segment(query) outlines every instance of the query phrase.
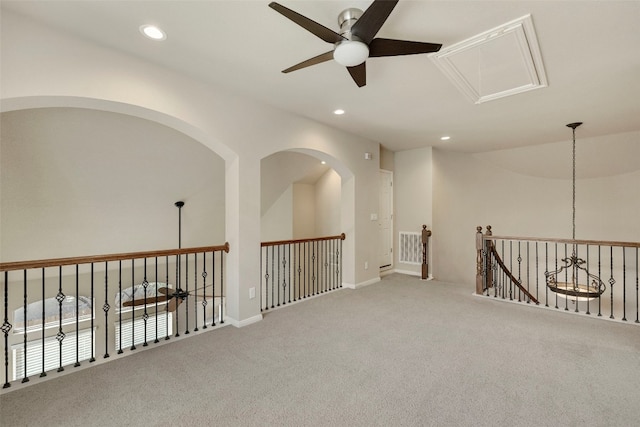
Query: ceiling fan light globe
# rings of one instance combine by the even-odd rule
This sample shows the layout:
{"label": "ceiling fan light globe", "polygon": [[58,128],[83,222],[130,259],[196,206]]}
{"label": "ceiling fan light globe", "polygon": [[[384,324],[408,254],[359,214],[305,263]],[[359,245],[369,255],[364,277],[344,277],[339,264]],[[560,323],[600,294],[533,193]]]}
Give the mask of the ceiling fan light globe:
{"label": "ceiling fan light globe", "polygon": [[335,61],[341,65],[348,67],[356,66],[361,64],[368,58],[369,52],[368,46],[364,43],[360,41],[349,40],[338,43],[334,50],[333,56]]}

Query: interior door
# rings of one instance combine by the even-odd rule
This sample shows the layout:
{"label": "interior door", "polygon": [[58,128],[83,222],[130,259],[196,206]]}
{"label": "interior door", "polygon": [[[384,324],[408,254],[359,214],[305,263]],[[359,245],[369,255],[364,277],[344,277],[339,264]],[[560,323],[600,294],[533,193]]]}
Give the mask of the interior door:
{"label": "interior door", "polygon": [[380,257],[379,264],[381,270],[389,269],[393,267],[393,172],[380,169],[379,178],[379,213],[378,217],[379,229],[379,239]]}

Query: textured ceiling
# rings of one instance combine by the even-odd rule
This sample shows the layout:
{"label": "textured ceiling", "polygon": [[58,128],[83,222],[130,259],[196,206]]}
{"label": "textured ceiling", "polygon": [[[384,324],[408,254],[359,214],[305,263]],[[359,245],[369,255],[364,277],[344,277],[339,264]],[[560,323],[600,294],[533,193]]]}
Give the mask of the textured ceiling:
{"label": "textured ceiling", "polygon": [[[476,105],[463,95],[426,55],[368,59],[367,64],[367,86],[358,89],[344,68],[331,61],[288,74],[280,73],[283,69],[333,48],[269,8],[266,1],[12,1],[2,0],[2,10],[11,10],[83,38],[145,59],[277,107],[371,139],[394,151],[431,145],[457,151],[476,152],[547,143],[570,139],[565,123],[584,121],[580,137],[592,137],[640,130],[640,32],[636,29],[640,16],[640,1],[400,1],[377,36],[381,37],[441,43],[446,47],[527,14],[531,14],[548,80],[548,87]],[[368,8],[370,0],[311,1],[281,0],[282,4],[334,30],[338,30],[337,15],[348,7]],[[146,23],[158,24],[168,33],[168,39],[161,43],[149,41],[140,35],[138,27]],[[343,107],[347,114],[334,117],[332,110]],[[451,135],[449,143],[440,142],[440,135]]]}

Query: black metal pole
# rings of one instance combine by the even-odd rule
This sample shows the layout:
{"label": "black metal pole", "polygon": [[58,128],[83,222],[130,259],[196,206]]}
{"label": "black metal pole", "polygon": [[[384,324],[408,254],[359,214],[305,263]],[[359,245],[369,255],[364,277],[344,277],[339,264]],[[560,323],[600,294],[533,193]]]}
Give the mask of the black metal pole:
{"label": "black metal pole", "polygon": [[179,211],[179,215],[178,240],[178,247],[180,250],[181,246],[181,209],[184,205],[185,204],[183,201],[179,201],[175,203],[175,206],[178,207]]}

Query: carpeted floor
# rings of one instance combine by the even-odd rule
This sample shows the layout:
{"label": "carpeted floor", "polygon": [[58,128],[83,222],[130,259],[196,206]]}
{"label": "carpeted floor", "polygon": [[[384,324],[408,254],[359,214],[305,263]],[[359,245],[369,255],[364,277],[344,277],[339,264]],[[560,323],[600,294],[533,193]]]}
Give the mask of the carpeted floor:
{"label": "carpeted floor", "polygon": [[224,327],[0,395],[0,426],[180,426],[201,425],[248,426],[636,426],[640,424],[640,327],[501,302],[473,295],[470,287],[393,274],[376,284],[357,290],[341,290],[267,313],[263,321],[243,328]]}

